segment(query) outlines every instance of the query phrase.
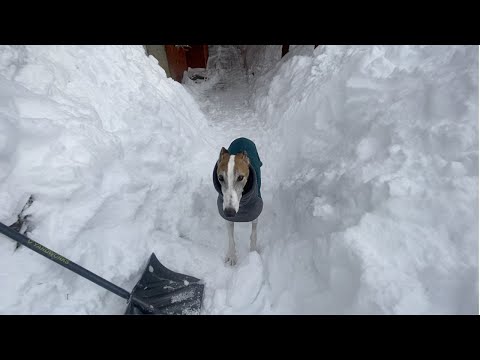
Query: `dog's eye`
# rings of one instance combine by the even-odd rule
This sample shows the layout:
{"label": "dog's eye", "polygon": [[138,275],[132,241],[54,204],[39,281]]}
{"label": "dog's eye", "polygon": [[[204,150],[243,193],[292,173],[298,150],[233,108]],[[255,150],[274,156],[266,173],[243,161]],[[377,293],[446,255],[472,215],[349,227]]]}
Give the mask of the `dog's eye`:
{"label": "dog's eye", "polygon": [[224,181],[224,178],[221,174],[218,178],[219,181],[222,182]]}
{"label": "dog's eye", "polygon": [[239,182],[243,180],[244,176],[240,175],[239,177],[238,175],[237,181],[239,181]]}

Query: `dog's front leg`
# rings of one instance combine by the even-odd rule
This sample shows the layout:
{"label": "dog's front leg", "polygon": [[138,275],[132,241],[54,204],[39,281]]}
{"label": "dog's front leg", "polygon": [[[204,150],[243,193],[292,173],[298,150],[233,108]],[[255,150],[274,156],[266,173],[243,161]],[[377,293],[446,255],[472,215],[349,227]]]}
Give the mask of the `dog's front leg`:
{"label": "dog's front leg", "polygon": [[227,221],[227,226],[229,241],[228,250],[225,261],[226,263],[231,265],[231,266],[235,265],[237,260],[236,253],[234,238],[234,222]]}
{"label": "dog's front leg", "polygon": [[252,221],[252,230],[250,240],[250,251],[257,251],[257,245],[256,247],[257,237],[257,228],[258,218]]}

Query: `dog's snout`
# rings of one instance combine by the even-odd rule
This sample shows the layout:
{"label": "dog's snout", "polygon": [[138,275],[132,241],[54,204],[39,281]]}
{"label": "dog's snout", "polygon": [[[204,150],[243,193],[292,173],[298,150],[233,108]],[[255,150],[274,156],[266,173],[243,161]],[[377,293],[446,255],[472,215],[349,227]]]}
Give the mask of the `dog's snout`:
{"label": "dog's snout", "polygon": [[235,209],[233,208],[226,208],[224,211],[226,216],[229,217],[234,217],[236,213]]}

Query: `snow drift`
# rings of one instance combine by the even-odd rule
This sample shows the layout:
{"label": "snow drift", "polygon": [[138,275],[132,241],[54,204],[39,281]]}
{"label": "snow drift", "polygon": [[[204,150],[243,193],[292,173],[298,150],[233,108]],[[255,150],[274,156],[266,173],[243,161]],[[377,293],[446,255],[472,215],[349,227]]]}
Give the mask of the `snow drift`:
{"label": "snow drift", "polygon": [[364,313],[417,314],[478,313],[478,46],[321,46],[317,48],[303,46],[294,48],[271,70],[263,74],[255,83],[250,100],[263,119],[263,125],[270,133],[262,147],[277,150],[264,153],[265,174],[270,174],[274,196],[271,205],[272,239],[265,250],[268,273],[276,307],[290,313]]}
{"label": "snow drift", "polygon": [[[201,135],[207,124],[194,100],[181,85],[168,78],[153,57],[147,58],[141,46],[1,46],[0,54],[0,221],[11,224],[31,193],[36,199],[29,211],[33,228],[30,236],[45,245],[109,280],[130,290],[140,275],[144,263],[163,235],[175,238],[177,224],[181,221],[182,207],[189,204],[193,186],[187,185],[195,173],[185,173],[184,164],[201,161],[208,146]],[[25,248],[13,253],[14,244],[2,236],[0,243],[0,280],[2,291],[0,298],[0,313],[122,313],[124,301]]]}

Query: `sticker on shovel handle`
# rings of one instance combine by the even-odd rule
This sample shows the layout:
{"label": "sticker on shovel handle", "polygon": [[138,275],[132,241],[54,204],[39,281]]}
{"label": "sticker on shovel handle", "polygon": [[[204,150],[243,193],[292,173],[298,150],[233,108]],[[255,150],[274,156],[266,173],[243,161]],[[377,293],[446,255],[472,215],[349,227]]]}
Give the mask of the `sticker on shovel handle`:
{"label": "sticker on shovel handle", "polygon": [[44,253],[48,256],[53,260],[59,261],[65,264],[69,264],[69,260],[58,254],[49,249],[34,241],[30,239],[28,239],[28,245],[33,244],[33,246]]}

